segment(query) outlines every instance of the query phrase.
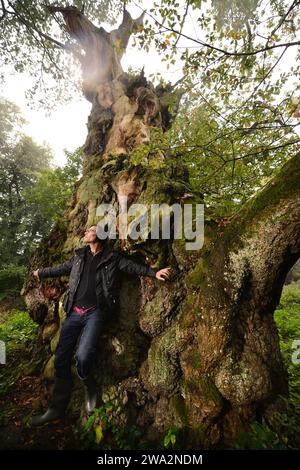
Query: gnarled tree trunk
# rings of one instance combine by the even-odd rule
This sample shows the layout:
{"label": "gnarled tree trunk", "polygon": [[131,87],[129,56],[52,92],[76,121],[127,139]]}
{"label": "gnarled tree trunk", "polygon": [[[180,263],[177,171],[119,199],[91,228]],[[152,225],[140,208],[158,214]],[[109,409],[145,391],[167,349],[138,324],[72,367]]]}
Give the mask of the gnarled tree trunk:
{"label": "gnarled tree trunk", "polygon": [[[102,338],[97,368],[102,399],[113,403],[113,419],[118,424],[136,424],[145,428],[145,438],[156,443],[172,425],[181,430],[182,446],[200,448],[232,442],[236,436],[252,419],[264,417],[271,422],[275,411],[282,406],[278,395],[287,393],[287,380],[280,355],[278,335],[272,314],[279,300],[285,276],[300,254],[300,206],[299,157],[289,161],[263,191],[245,205],[224,228],[211,220],[205,224],[205,243],[200,251],[185,251],[184,240],[156,240],[116,242],[116,247],[129,250],[157,267],[172,266],[175,274],[170,282],[162,283],[149,278],[123,280],[119,316],[108,327]],[[202,202],[197,194],[191,194],[187,171],[180,163],[167,165],[168,155],[162,154],[152,157],[161,161],[158,169],[145,165],[132,165],[131,154],[142,144],[150,141],[152,129],[168,130],[182,95],[170,86],[154,88],[143,75],[133,76],[123,72],[120,61],[131,33],[143,19],[133,20],[126,11],[120,27],[110,33],[93,25],[75,8],[49,7],[50,11],[62,13],[70,35],[77,40],[82,52],[75,52],[83,65],[83,92],[92,105],[84,151],[84,173],[77,185],[65,216],[32,256],[28,274],[37,267],[54,265],[71,256],[74,248],[80,245],[84,230],[89,224],[97,222],[96,209],[101,202],[112,203],[116,208],[124,195],[132,202],[146,204],[149,208],[151,203]],[[32,276],[28,275],[23,290],[31,316],[41,325],[41,335],[50,355],[44,369],[44,377],[53,378],[53,357],[63,317],[59,299],[66,287],[67,279],[51,279],[38,286]],[[72,405],[80,407],[79,392]]]}

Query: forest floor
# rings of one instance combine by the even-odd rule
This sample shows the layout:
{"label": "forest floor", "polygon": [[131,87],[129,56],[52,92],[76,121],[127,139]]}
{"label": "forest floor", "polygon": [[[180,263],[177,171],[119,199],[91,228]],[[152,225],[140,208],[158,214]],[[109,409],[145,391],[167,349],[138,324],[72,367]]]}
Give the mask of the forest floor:
{"label": "forest floor", "polygon": [[78,443],[74,433],[75,420],[70,417],[63,420],[59,420],[37,427],[31,427],[29,422],[32,415],[40,412],[41,408],[46,409],[47,405],[47,401],[45,397],[44,387],[41,382],[40,378],[32,376],[25,376],[18,379],[14,384],[11,390],[4,398],[0,398],[1,419],[0,428],[0,450],[23,449],[54,450],[69,449],[74,449],[78,448]]}
{"label": "forest floor", "polygon": [[[6,301],[5,306],[2,302],[2,308],[0,314],[0,327],[1,339],[6,343],[6,364],[0,364],[0,450],[32,449],[45,450],[76,449],[79,445],[75,430],[76,417],[71,416],[37,427],[30,427],[30,420],[33,415],[41,413],[47,409],[49,395],[44,382],[39,375],[39,359],[33,354],[36,337],[36,327],[25,313],[10,307],[14,306],[12,301]],[[6,309],[9,303],[10,310]]]}
{"label": "forest floor", "polygon": [[[76,427],[78,423],[78,416],[68,415],[64,420],[60,419],[39,427],[30,427],[30,421],[32,416],[46,410],[49,400],[49,392],[44,381],[41,377],[41,372],[44,362],[47,357],[43,357],[43,348],[37,353],[38,326],[32,321],[27,312],[21,309],[10,300],[4,304],[0,299],[0,340],[6,345],[6,363],[2,364],[0,359],[0,450],[23,450],[28,449],[43,450],[82,449],[89,445],[89,438],[82,430],[80,436]],[[279,333],[282,357],[289,376],[289,386],[290,394],[287,411],[280,419],[282,432],[273,431],[266,424],[254,422],[251,426],[251,431],[242,434],[233,448],[240,449],[300,449],[299,431],[300,427],[300,365],[299,354],[295,355],[295,349],[299,343],[300,321],[300,283],[294,283],[284,287],[280,302],[274,314]],[[75,409],[79,409],[81,401],[79,396]],[[110,448],[111,442],[115,444],[113,435],[112,441],[108,440],[108,447],[102,448]],[[116,442],[120,445],[120,434]],[[95,439],[93,433],[92,443]]]}

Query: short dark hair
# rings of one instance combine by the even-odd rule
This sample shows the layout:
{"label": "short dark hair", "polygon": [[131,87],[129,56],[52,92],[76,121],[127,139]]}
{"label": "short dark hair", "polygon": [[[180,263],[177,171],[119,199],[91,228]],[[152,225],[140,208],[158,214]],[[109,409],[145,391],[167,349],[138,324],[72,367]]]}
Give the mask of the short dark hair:
{"label": "short dark hair", "polygon": [[[100,239],[97,235],[97,231],[96,234],[96,238],[97,242],[104,244],[108,241],[108,237],[104,238],[106,239]],[[92,224],[91,223],[90,228],[95,226],[96,228],[97,226],[97,224]]]}

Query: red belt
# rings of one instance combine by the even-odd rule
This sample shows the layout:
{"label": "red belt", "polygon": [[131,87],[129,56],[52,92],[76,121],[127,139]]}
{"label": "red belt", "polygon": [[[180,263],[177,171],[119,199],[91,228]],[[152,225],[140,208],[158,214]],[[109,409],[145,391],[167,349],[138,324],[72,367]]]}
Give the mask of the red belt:
{"label": "red belt", "polygon": [[81,315],[81,314],[85,314],[88,311],[92,309],[94,309],[97,307],[95,306],[90,307],[86,308],[82,308],[77,306],[74,306],[73,308],[75,311],[77,313]]}

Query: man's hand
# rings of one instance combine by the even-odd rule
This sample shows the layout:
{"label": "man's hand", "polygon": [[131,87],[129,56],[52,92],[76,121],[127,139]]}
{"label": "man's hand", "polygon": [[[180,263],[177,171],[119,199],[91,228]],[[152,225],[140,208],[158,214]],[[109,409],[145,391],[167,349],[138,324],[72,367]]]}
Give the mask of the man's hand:
{"label": "man's hand", "polygon": [[156,278],[162,281],[165,281],[167,278],[168,280],[171,274],[170,269],[171,268],[164,268],[156,272]]}
{"label": "man's hand", "polygon": [[36,278],[37,277],[38,280],[40,280],[39,274],[38,273],[38,269],[34,271],[33,270],[33,274]]}

